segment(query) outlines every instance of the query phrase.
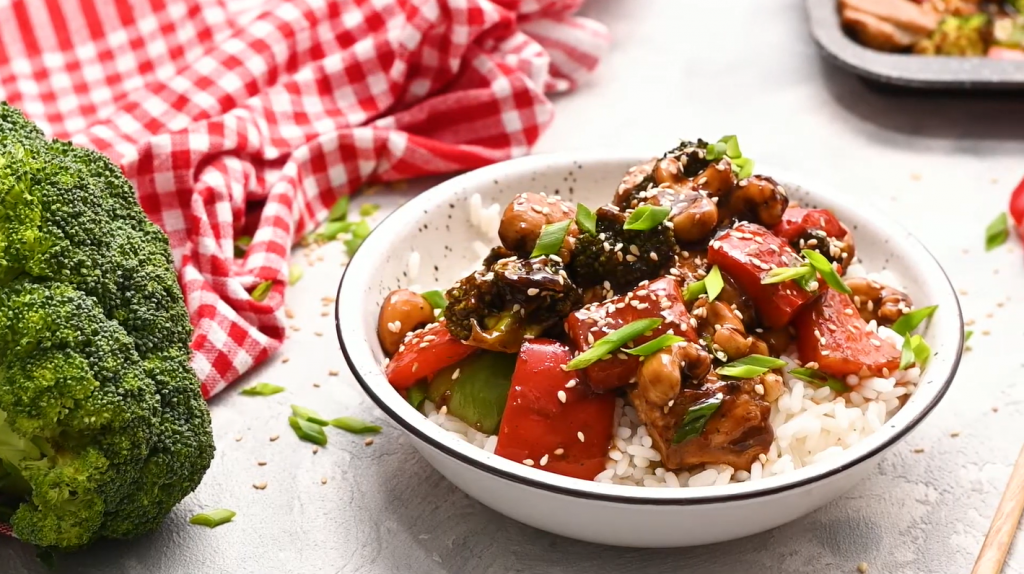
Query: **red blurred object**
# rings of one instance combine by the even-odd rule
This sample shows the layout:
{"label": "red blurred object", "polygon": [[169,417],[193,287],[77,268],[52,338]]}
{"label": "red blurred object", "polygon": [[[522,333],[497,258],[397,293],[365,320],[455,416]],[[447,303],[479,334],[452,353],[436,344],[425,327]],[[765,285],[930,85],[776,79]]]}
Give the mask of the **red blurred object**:
{"label": "red blurred object", "polygon": [[800,308],[813,299],[815,295],[803,289],[793,281],[786,281],[781,283],[763,284],[771,268],[787,268],[798,260],[796,253],[786,241],[759,225],[744,223],[729,230],[713,241],[708,251],[708,262],[719,266],[721,270],[730,276],[753,301],[760,317],[768,327],[775,328],[787,325]]}
{"label": "red blurred object", "polygon": [[1024,50],[995,46],[993,46],[988,49],[987,56],[989,58],[1005,60],[1024,60]]}
{"label": "red blurred object", "polygon": [[[590,480],[603,471],[612,438],[615,397],[610,394],[596,394],[578,379],[578,371],[566,371],[561,368],[571,360],[572,352],[567,346],[553,340],[535,339],[524,343],[520,352],[500,428],[495,454],[516,462],[532,461],[532,466],[561,475]],[[559,392],[564,393],[564,403],[560,398]]]}
{"label": "red blurred object", "polygon": [[1024,179],[1022,179],[1011,195],[1009,209],[1010,214],[1020,235],[1024,236]]}
{"label": "red blurred object", "polygon": [[[582,353],[591,348],[595,343],[614,331],[639,319],[660,318],[664,321],[651,332],[651,336],[641,336],[633,341],[634,346],[638,346],[671,330],[677,335],[696,341],[697,337],[685,306],[678,282],[668,276],[643,283],[632,292],[602,302],[589,305],[569,316],[566,321],[566,330],[575,347]],[[639,357],[623,353],[624,358],[613,352],[610,358],[597,361],[584,370],[586,380],[593,389],[600,392],[608,391],[625,385],[635,378],[641,362]],[[637,305],[629,304],[626,300],[637,301]],[[598,322],[604,320],[604,325],[598,328]]]}
{"label": "red blurred object", "polygon": [[794,321],[800,360],[805,363],[816,362],[819,370],[836,377],[859,373],[865,368],[874,375],[889,376],[883,369],[891,373],[899,369],[900,351],[888,341],[867,330],[867,324],[861,317],[849,295],[828,289],[820,298],[797,315]]}
{"label": "red blurred object", "polygon": [[807,209],[795,207],[790,207],[784,213],[782,222],[770,229],[772,233],[793,245],[810,230],[820,230],[830,237],[841,240],[847,234],[847,230],[837,218],[827,209]]}

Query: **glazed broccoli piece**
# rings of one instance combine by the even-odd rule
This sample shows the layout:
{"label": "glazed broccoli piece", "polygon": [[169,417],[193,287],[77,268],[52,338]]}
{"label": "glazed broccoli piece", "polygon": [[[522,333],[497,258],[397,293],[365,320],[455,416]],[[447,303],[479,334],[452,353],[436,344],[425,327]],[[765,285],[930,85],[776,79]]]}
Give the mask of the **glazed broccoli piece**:
{"label": "glazed broccoli piece", "polygon": [[0,103],[0,284],[0,507],[5,507],[15,534],[28,543],[56,549],[77,549],[101,537],[128,538],[155,529],[170,510],[199,484],[214,455],[210,420],[197,378],[189,363],[191,328],[165,234],[147,220],[120,169],[99,153],[44,138],[42,132],[13,108]]}
{"label": "glazed broccoli piece", "polygon": [[987,50],[989,31],[989,16],[983,12],[964,16],[948,16],[944,18],[930,36],[918,42],[914,47],[914,52],[923,55],[960,56],[984,56]]}
{"label": "glazed broccoli piece", "polygon": [[667,223],[662,223],[647,231],[627,230],[623,227],[627,219],[626,213],[604,205],[596,211],[596,235],[581,233],[575,244],[569,269],[570,277],[576,284],[585,289],[608,284],[614,293],[621,293],[631,290],[642,281],[651,280],[666,274],[674,262],[678,249],[672,229]]}
{"label": "glazed broccoli piece", "polygon": [[448,304],[445,310],[446,326],[452,335],[469,344],[490,350],[513,353],[518,352],[523,340],[538,336],[551,328],[561,324],[562,320],[582,304],[582,292],[567,276],[559,259],[555,255],[522,260],[512,256],[491,262],[487,266],[460,280],[446,294]]}

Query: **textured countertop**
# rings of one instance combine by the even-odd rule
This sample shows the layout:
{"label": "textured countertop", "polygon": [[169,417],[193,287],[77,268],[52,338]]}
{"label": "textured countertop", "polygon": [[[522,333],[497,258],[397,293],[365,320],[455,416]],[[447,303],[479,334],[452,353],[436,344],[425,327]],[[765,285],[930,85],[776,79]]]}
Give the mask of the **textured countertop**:
{"label": "textured countertop", "polygon": [[[334,294],[342,269],[341,245],[326,245],[288,296],[296,327],[280,355],[241,383],[268,381],[288,387],[288,393],[266,398],[242,397],[232,389],[211,402],[218,453],[203,485],[170,515],[160,532],[130,543],[105,543],[61,561],[60,573],[367,573],[700,572],[852,573],[863,560],[873,573],[968,573],[1024,437],[1022,365],[1024,258],[1018,241],[991,254],[983,252],[983,228],[1005,206],[1010,190],[1024,172],[1024,107],[1018,98],[973,98],[879,93],[823,61],[809,37],[801,0],[718,0],[710,2],[590,0],[585,12],[611,26],[616,44],[596,77],[578,92],[559,98],[556,121],[535,151],[645,149],[655,154],[681,138],[739,133],[744,151],[761,162],[870,199],[881,209],[899,217],[938,257],[961,292],[964,312],[976,333],[951,391],[936,411],[907,441],[884,457],[877,471],[846,496],[803,519],[764,534],[722,545],[680,550],[632,550],[596,546],[550,535],[508,520],[463,495],[421,460],[397,426],[384,421],[347,372],[334,335],[332,309],[320,300]],[[318,455],[293,435],[286,421],[289,403],[305,404],[333,417],[350,413],[385,425],[372,446],[336,430]],[[45,572],[28,546],[0,539],[0,573]],[[187,524],[189,515],[218,506],[238,511],[235,522],[212,531]],[[428,183],[416,181],[405,190],[385,190],[371,199],[391,210]],[[1024,573],[1024,542],[1011,555],[1006,572]],[[306,266],[308,256],[296,251],[295,260]],[[265,491],[251,486],[266,480]]]}

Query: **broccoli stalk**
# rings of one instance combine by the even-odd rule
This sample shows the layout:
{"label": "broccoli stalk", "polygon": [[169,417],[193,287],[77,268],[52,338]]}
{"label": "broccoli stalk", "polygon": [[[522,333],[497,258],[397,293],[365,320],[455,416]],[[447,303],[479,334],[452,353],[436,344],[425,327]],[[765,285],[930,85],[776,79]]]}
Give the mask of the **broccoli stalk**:
{"label": "broccoli stalk", "polygon": [[0,103],[0,430],[0,505],[14,510],[9,519],[17,537],[40,547],[76,549],[102,537],[127,538],[155,529],[171,509],[199,484],[215,453],[210,421],[190,359],[191,328],[165,234],[147,220],[121,170],[101,155],[63,142],[45,140],[41,131],[13,108]]}
{"label": "broccoli stalk", "polygon": [[518,351],[524,339],[538,336],[559,323],[575,308],[582,304],[582,292],[567,278],[560,260],[555,256],[530,259],[518,259],[514,256],[498,259],[493,254],[485,262],[485,267],[457,282],[446,294],[448,304],[445,310],[446,326],[451,334],[468,344],[495,351],[513,353]]}

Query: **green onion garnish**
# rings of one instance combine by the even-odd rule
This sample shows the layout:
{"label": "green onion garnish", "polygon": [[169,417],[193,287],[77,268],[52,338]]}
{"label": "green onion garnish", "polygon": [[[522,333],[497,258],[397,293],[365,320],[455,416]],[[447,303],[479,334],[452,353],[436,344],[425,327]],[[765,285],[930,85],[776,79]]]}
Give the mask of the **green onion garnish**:
{"label": "green onion garnish", "polygon": [[350,232],[354,224],[348,221],[328,221],[316,235],[317,239],[325,241],[332,241],[337,238],[340,234]]}
{"label": "green onion garnish", "polygon": [[190,518],[189,523],[213,528],[229,522],[236,516],[236,512],[226,509],[217,509],[197,514]]}
{"label": "green onion garnish", "polygon": [[964,343],[966,344],[971,338],[973,336],[974,332],[973,330],[969,330],[965,331]]}
{"label": "green onion garnish", "polygon": [[911,345],[914,353],[916,365],[923,370],[931,356],[931,348],[921,336],[915,334],[910,337]]}
{"label": "green onion garnish", "polygon": [[379,210],[380,206],[374,203],[365,203],[360,206],[359,211],[360,216],[365,217],[369,217],[375,214]]}
{"label": "green onion garnish", "polygon": [[438,290],[433,290],[422,293],[421,295],[431,306],[434,310],[440,310],[443,312],[447,305],[447,301],[444,293]]}
{"label": "green onion garnish", "polygon": [[752,159],[744,157],[731,160],[732,162],[733,170],[738,180],[746,179],[752,175],[755,163]]}
{"label": "green onion garnish", "polygon": [[915,355],[912,343],[912,338],[908,336],[904,338],[900,358],[899,370],[904,370],[910,367],[915,362]]}
{"label": "green onion garnish", "polygon": [[766,276],[761,282],[763,284],[775,284],[810,276],[816,273],[814,269],[806,265],[798,265],[800,266],[773,269],[768,272]]}
{"label": "green onion garnish", "polygon": [[891,328],[895,332],[905,337],[914,330],[926,319],[932,316],[939,306],[934,305],[915,310],[905,314],[895,321]]}
{"label": "green onion garnish", "polygon": [[823,372],[818,370],[801,367],[789,370],[789,374],[794,377],[810,383],[818,387],[827,386],[837,393],[842,394],[850,391],[850,388],[842,381]]}
{"label": "green onion garnish", "polygon": [[242,389],[239,394],[250,396],[268,396],[280,393],[286,390],[284,387],[265,382],[259,382],[256,385]]}
{"label": "green onion garnish", "polygon": [[327,445],[327,437],[322,426],[313,423],[309,421],[303,420],[291,415],[288,419],[291,427],[299,438],[317,445],[322,446]]}
{"label": "green onion garnish", "polygon": [[731,161],[734,174],[740,180],[748,178],[753,172],[754,162],[751,158],[743,157],[737,137],[733,135],[729,135],[721,138],[715,143],[706,145],[705,158],[710,161],[715,161],[724,157],[728,157]]}
{"label": "green onion garnish", "polygon": [[561,249],[566,234],[571,223],[571,220],[564,220],[556,223],[544,225],[530,258],[533,258],[555,254]]}
{"label": "green onion garnish", "polygon": [[251,295],[252,299],[258,302],[263,302],[271,292],[273,285],[273,281],[266,281],[261,283],[252,291]]}
{"label": "green onion garnish", "polygon": [[717,369],[715,372],[721,375],[744,379],[754,378],[772,369],[778,369],[784,367],[787,363],[777,358],[754,354],[729,363]]}
{"label": "green onion garnish", "polygon": [[726,144],[725,153],[726,156],[732,159],[737,159],[742,157],[742,153],[738,142],[738,138],[734,135],[730,135],[724,136],[718,142]]}
{"label": "green onion garnish", "polygon": [[606,355],[616,351],[626,344],[661,324],[663,320],[659,318],[648,318],[634,321],[614,331],[596,342],[585,352],[577,356],[566,365],[565,370],[575,370],[584,368],[596,362]]}
{"label": "green onion garnish", "polygon": [[597,234],[596,225],[596,215],[588,207],[581,203],[577,203],[576,214],[575,220],[579,229],[592,236]]}
{"label": "green onion garnish", "polygon": [[1004,212],[998,215],[986,228],[986,251],[990,251],[1002,245],[1008,240],[1009,236],[1008,221],[1007,214]]}
{"label": "green onion garnish", "polygon": [[724,281],[722,278],[720,270],[716,264],[704,279],[705,288],[708,296],[708,301],[713,301],[721,292],[724,287]]}
{"label": "green onion garnish", "polygon": [[668,334],[664,334],[640,346],[630,349],[623,349],[627,353],[633,355],[645,357],[654,353],[664,348],[686,340],[682,337]]}
{"label": "green onion garnish", "polygon": [[684,297],[687,302],[695,300],[706,293],[706,287],[705,280],[700,280],[687,285],[684,293]]}
{"label": "green onion garnish", "polygon": [[336,418],[330,421],[330,425],[354,434],[378,433],[383,429],[380,426],[371,424],[354,417],[349,417],[345,416]]}
{"label": "green onion garnish", "polygon": [[301,420],[306,421],[321,426],[327,426],[331,422],[321,416],[315,411],[311,409],[293,404],[291,408],[294,415]]}
{"label": "green onion garnish", "polygon": [[805,249],[801,253],[807,260],[808,264],[822,276],[828,286],[834,290],[848,295],[852,294],[852,290],[845,284],[832,265],[825,257],[816,251]]}
{"label": "green onion garnish", "polygon": [[701,434],[709,418],[717,411],[721,404],[723,399],[721,393],[714,396],[696,403],[689,408],[680,426],[677,430],[673,438],[673,444],[678,444],[690,438],[698,436]]}
{"label": "green onion garnish", "polygon": [[331,209],[327,217],[328,222],[346,221],[347,219],[348,210],[350,201],[348,196],[345,196],[338,199]]}
{"label": "green onion garnish", "polygon": [[671,210],[667,207],[647,205],[642,205],[632,212],[624,225],[624,230],[634,230],[645,231],[650,230],[660,224],[668,217]]}
{"label": "green onion garnish", "polygon": [[303,277],[304,271],[302,267],[298,265],[291,265],[289,269],[289,285],[295,285]]}

